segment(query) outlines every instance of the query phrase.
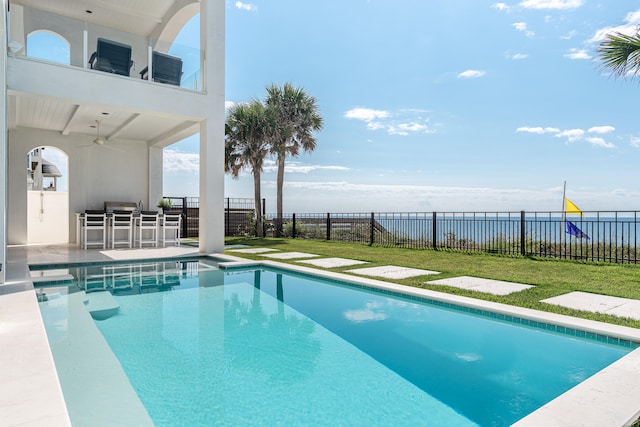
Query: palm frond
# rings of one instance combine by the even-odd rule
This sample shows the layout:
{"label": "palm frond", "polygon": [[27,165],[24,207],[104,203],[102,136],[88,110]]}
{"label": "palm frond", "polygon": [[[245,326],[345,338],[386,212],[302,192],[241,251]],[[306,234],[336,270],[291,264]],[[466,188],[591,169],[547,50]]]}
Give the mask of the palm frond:
{"label": "palm frond", "polygon": [[614,77],[626,77],[631,76],[631,78],[637,77],[640,73],[640,33],[632,35],[617,32],[608,34],[597,49],[597,53],[602,63],[604,68],[609,69]]}

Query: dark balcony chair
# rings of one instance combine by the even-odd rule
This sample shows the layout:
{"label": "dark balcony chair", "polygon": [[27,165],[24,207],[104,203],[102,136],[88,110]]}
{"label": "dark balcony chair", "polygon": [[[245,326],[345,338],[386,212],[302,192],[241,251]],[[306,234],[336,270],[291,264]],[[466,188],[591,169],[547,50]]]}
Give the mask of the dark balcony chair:
{"label": "dark balcony chair", "polygon": [[[180,84],[182,73],[182,59],[170,55],[155,51],[153,51],[152,58],[153,81],[180,86]],[[142,79],[148,79],[148,67],[145,67],[140,73]]]}
{"label": "dark balcony chair", "polygon": [[91,56],[89,62],[91,69],[117,74],[125,76],[129,76],[131,67],[133,63],[131,60],[131,46],[106,39],[98,38],[96,51]]}

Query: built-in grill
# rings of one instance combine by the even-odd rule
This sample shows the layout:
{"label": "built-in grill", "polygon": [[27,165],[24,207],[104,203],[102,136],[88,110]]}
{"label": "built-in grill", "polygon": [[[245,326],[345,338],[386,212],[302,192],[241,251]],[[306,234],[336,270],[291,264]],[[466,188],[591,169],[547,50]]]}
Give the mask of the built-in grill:
{"label": "built-in grill", "polygon": [[112,213],[117,210],[124,211],[130,211],[134,212],[139,210],[137,202],[128,202],[108,201],[104,201],[104,209],[106,213]]}

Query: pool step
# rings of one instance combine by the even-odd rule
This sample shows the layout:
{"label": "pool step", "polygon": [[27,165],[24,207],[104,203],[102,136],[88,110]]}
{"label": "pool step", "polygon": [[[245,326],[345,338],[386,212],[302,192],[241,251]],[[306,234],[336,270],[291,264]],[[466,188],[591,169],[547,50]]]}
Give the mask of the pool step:
{"label": "pool step", "polygon": [[50,276],[32,277],[32,281],[34,285],[41,287],[48,285],[53,286],[63,284],[69,284],[69,282],[73,282],[74,278],[72,275],[68,274],[66,275]]}
{"label": "pool step", "polygon": [[39,287],[52,286],[68,284],[74,280],[74,276],[70,274],[69,269],[54,269],[50,270],[40,270],[30,271],[31,279],[33,284]]}
{"label": "pool step", "polygon": [[98,291],[94,292],[86,293],[85,306],[91,315],[96,320],[105,320],[118,313],[120,307],[118,303],[109,291]]}

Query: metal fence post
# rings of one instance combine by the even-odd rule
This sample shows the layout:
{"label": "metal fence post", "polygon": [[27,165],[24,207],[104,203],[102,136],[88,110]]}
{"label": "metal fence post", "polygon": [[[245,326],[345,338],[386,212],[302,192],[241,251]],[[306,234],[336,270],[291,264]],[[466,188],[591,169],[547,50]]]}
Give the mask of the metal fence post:
{"label": "metal fence post", "polygon": [[261,217],[262,223],[262,228],[263,236],[261,237],[265,238],[267,234],[266,219],[265,220],[266,210],[266,200],[264,197],[262,200],[262,213]]}
{"label": "metal fence post", "polygon": [[433,249],[437,249],[437,237],[436,239],[437,233],[437,213],[434,211],[432,214],[432,245]]}
{"label": "metal fence post", "polygon": [[326,226],[326,240],[331,240],[331,226],[330,213],[327,213]]}
{"label": "metal fence post", "polygon": [[230,236],[230,198],[226,198],[225,220],[225,234],[226,236]]}
{"label": "metal fence post", "polygon": [[292,215],[292,226],[293,224],[292,231],[292,238],[295,239],[296,237],[296,216],[294,212]]}
{"label": "metal fence post", "polygon": [[371,215],[370,228],[370,241],[369,246],[371,246],[375,243],[374,242],[375,233],[374,235],[375,226],[375,215],[372,211]]}
{"label": "metal fence post", "polygon": [[526,255],[525,241],[526,233],[525,220],[526,214],[525,216],[525,211],[521,211],[520,226],[520,253],[522,257]]}
{"label": "metal fence post", "polygon": [[188,235],[188,212],[187,201],[187,197],[183,197],[182,200],[182,236],[187,237],[192,237]]}

